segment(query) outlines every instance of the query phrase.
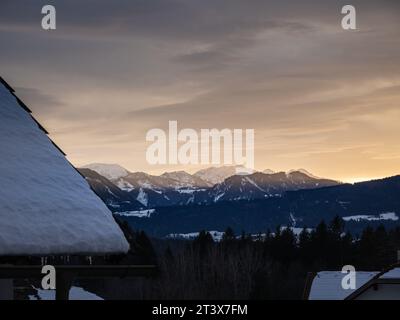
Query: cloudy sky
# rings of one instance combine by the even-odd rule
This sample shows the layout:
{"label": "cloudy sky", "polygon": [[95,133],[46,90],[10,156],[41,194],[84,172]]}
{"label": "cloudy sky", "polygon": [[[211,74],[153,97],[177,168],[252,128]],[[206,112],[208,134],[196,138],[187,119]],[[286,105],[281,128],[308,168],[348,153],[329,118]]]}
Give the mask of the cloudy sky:
{"label": "cloudy sky", "polygon": [[[192,171],[198,167],[150,166],[146,161],[146,132],[153,127],[167,129],[169,120],[177,120],[179,128],[255,128],[255,164],[257,169],[287,170],[294,168],[305,168],[317,175],[349,181],[400,174],[400,1],[394,0],[307,1],[227,0],[128,0],[44,1],[2,0],[0,4],[1,75],[16,89],[18,94],[33,111],[35,116],[51,133],[51,138],[68,154],[68,158],[77,166],[95,162],[118,163],[133,171],[156,173],[181,169]],[[57,31],[44,31],[41,27],[41,7],[51,3],[57,8]],[[357,31],[346,31],[341,28],[341,6],[352,3],[357,10]]]}

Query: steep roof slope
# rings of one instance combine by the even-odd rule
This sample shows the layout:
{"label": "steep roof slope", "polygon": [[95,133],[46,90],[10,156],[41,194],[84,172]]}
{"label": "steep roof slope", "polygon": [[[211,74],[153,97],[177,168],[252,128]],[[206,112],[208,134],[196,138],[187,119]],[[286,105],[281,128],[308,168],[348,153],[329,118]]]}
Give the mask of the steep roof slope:
{"label": "steep roof slope", "polygon": [[120,229],[106,206],[90,188],[87,182],[67,160],[61,150],[57,148],[47,136],[45,131],[31,116],[27,107],[13,94],[13,90],[0,77],[0,255],[101,254],[121,253],[127,251],[129,246]]}
{"label": "steep roof slope", "polygon": [[346,275],[339,271],[324,271],[317,273],[313,280],[308,297],[309,300],[344,300],[348,296],[354,292],[376,276],[379,272],[372,272],[358,271],[356,274],[356,289],[348,289],[346,290],[342,288],[341,283],[344,276]]}

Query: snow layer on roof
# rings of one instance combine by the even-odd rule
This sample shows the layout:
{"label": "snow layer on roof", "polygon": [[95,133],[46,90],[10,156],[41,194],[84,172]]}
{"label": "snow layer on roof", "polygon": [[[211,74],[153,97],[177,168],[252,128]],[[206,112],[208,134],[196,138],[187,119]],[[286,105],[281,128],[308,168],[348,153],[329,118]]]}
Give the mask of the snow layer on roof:
{"label": "snow layer on roof", "polygon": [[120,229],[114,220],[111,213],[97,195],[92,191],[87,183],[52,143],[45,133],[40,129],[29,113],[19,106],[16,98],[0,83],[0,240],[0,255],[37,255],[60,254],[100,254],[126,252],[129,246]]}
{"label": "snow layer on roof", "polygon": [[[83,289],[83,288],[73,286],[70,290],[69,295],[69,300],[103,300],[103,299],[96,295]],[[55,290],[47,290],[37,289],[37,296],[33,295],[29,295],[29,300],[38,300],[38,298],[41,300],[55,300],[56,293]]]}
{"label": "snow layer on roof", "polygon": [[400,279],[400,268],[393,268],[379,277],[381,279]]}
{"label": "snow layer on roof", "polygon": [[378,272],[361,272],[363,271],[356,272],[356,289],[352,290],[353,289],[346,290],[342,288],[341,284],[343,277],[347,275],[339,271],[324,271],[318,273],[313,280],[309,296],[309,300],[343,300],[357,289],[373,278]]}

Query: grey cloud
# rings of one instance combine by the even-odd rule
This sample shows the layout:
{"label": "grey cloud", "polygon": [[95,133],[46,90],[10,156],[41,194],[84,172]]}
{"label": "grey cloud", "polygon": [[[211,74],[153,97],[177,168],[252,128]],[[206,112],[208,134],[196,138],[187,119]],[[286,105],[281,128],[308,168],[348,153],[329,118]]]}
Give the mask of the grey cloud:
{"label": "grey cloud", "polygon": [[42,112],[56,112],[56,110],[63,107],[64,103],[56,98],[56,97],[51,95],[43,92],[40,90],[35,88],[15,87],[14,88],[16,91],[16,95],[23,101],[29,101],[29,108],[35,110],[39,110]]}
{"label": "grey cloud", "polygon": [[[272,28],[281,27],[276,21],[281,21],[285,18],[293,21],[285,26],[298,29],[303,28],[301,24],[296,25],[296,21],[316,21],[320,23],[337,23],[339,9],[346,1],[333,0],[324,2],[312,0],[297,1],[235,0],[212,0],[194,1],[172,0],[88,0],[84,2],[76,0],[56,0],[51,2],[57,7],[59,21],[59,30],[66,29],[70,32],[75,29],[83,33],[104,35],[108,33],[113,35],[124,34],[139,35],[149,37],[160,37],[172,39],[184,39],[192,41],[211,41],[242,32]],[[15,26],[25,25],[35,30],[40,30],[40,12],[42,1],[3,0],[0,6],[0,20],[2,25]],[[368,13],[383,7],[398,8],[398,4],[393,1],[353,0],[353,4],[363,9]]]}
{"label": "grey cloud", "polygon": [[[61,142],[69,153],[79,147],[78,157],[86,162],[98,161],[91,152],[98,145],[111,147],[125,143],[127,148],[137,141],[142,142],[146,130],[153,127],[165,127],[169,120],[178,120],[180,126],[197,128],[214,127],[256,128],[266,135],[273,145],[277,145],[277,158],[284,147],[307,153],[325,144],[337,147],[336,136],[346,141],[346,145],[360,145],[360,136],[366,135],[366,123],[378,113],[395,112],[399,99],[397,83],[400,72],[399,18],[400,1],[351,0],[357,8],[359,28],[357,32],[345,32],[340,27],[340,7],[349,1],[339,0],[270,1],[262,0],[114,0],[56,0],[51,2],[57,7],[58,27],[55,32],[44,32],[40,27],[42,1],[2,0],[0,6],[0,29],[2,76],[23,89],[17,92]],[[269,149],[267,144],[256,147]],[[380,82],[389,86],[379,86]]]}

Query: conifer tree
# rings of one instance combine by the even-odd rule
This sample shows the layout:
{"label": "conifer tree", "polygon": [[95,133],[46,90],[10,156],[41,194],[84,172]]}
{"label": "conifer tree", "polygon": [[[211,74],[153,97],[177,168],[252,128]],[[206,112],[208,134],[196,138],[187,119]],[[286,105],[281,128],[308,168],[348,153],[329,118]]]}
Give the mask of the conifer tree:
{"label": "conifer tree", "polygon": [[223,235],[222,240],[223,242],[232,241],[236,239],[235,233],[234,232],[232,228],[230,227],[228,227],[225,231]]}

